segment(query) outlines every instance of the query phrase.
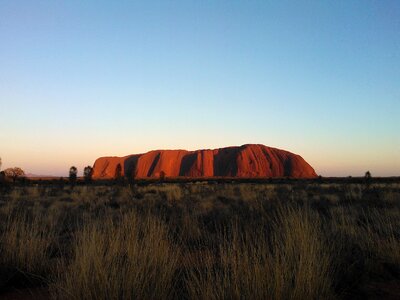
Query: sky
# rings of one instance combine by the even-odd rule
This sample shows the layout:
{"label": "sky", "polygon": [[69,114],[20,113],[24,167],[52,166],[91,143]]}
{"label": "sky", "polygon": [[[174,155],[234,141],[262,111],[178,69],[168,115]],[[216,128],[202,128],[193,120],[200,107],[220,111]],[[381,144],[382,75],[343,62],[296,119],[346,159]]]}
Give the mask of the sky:
{"label": "sky", "polygon": [[157,149],[202,149],[256,143],[283,149],[299,154],[322,176],[361,176],[369,169],[373,176],[400,176],[400,1],[180,1],[36,1],[0,0],[0,156],[3,162],[2,169],[17,166],[29,173],[60,176],[67,175],[70,166],[76,165],[80,171],[101,156],[120,156]]}

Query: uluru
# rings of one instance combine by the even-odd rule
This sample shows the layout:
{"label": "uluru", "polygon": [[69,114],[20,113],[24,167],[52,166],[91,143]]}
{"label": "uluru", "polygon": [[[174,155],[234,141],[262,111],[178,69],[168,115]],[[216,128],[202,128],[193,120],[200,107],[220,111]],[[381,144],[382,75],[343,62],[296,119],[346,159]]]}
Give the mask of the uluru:
{"label": "uluru", "polygon": [[302,178],[315,178],[317,175],[313,168],[299,155],[283,150],[259,144],[247,144],[240,146],[236,146],[214,149],[208,149],[192,151],[182,150],[155,150],[140,154],[134,154],[121,157],[100,157],[95,161],[93,169],[93,179],[110,179],[120,176],[140,178],[158,178],[162,172],[168,177],[210,178],[218,177],[256,178],[260,177],[275,178],[279,177]]}

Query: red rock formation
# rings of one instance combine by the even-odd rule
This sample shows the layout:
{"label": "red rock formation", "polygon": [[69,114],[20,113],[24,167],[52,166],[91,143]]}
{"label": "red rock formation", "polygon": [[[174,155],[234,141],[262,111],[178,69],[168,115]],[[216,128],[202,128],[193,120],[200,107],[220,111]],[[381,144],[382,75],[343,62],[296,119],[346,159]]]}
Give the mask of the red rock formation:
{"label": "red rock formation", "polygon": [[93,178],[98,179],[105,179],[114,178],[119,165],[123,175],[129,177],[134,175],[137,178],[155,178],[159,177],[161,171],[165,172],[167,177],[238,177],[242,178],[265,177],[281,177],[304,178],[312,178],[317,176],[313,168],[300,156],[286,151],[257,144],[249,144],[238,147],[232,147],[210,150],[199,150],[195,151],[177,150],[158,150],[152,151],[142,154],[131,155],[123,157],[104,157],[98,158],[95,162],[93,172]]}

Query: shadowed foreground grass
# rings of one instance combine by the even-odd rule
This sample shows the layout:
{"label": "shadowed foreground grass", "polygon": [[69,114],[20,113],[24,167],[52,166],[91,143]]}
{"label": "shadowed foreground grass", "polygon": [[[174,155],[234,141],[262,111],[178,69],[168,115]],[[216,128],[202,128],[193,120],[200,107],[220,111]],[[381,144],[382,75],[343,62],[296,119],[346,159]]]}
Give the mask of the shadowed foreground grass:
{"label": "shadowed foreground grass", "polygon": [[52,286],[56,295],[61,298],[90,299],[136,299],[144,297],[158,299],[172,296],[177,282],[175,277],[177,273],[179,256],[179,248],[173,245],[169,240],[167,227],[160,221],[152,217],[143,218],[134,213],[128,213],[121,216],[121,220],[115,222],[110,218],[86,222],[82,228],[75,232],[72,244],[72,259],[63,262],[60,272]]}
{"label": "shadowed foreground grass", "polygon": [[[187,283],[191,298],[212,299],[237,299],[241,298],[252,299],[318,299],[322,298],[327,299],[333,297],[332,281],[335,275],[332,267],[334,264],[331,246],[322,234],[320,216],[305,209],[286,207],[280,207],[278,212],[266,223],[260,228],[249,228],[242,231],[238,224],[232,227],[232,232],[221,234],[217,249],[218,255],[209,254],[199,258],[201,262],[200,267],[189,271]],[[269,231],[264,231],[264,227],[270,227]]]}
{"label": "shadowed foreground grass", "polygon": [[169,186],[142,190],[125,187],[108,187],[107,191],[97,188],[77,191],[72,188],[60,194],[50,188],[46,192],[28,189],[24,191],[7,190],[0,199],[0,291],[25,288],[46,287],[51,298],[60,299],[309,299],[399,298],[400,294],[400,206],[397,187],[389,191],[391,196],[377,197],[376,191],[364,191],[357,197],[328,201],[316,200],[310,191],[303,199],[288,191],[288,201],[283,201],[275,197],[262,197],[251,195],[247,187],[234,187],[242,193],[236,198],[230,189],[225,192],[226,197],[205,195],[201,187],[190,197],[176,187],[166,196]]}

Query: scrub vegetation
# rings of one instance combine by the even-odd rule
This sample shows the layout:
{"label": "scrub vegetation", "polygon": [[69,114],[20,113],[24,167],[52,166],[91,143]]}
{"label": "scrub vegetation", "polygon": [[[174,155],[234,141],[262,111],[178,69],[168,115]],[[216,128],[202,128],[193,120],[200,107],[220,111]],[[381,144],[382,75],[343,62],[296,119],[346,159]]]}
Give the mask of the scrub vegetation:
{"label": "scrub vegetation", "polygon": [[102,185],[95,184],[37,183],[26,185],[7,184],[0,186],[0,298],[19,293],[20,299],[40,293],[40,298],[57,299],[356,299],[373,298],[396,299],[400,298],[400,182],[341,183],[294,181],[276,183],[210,182],[204,181],[183,183],[114,184]]}

